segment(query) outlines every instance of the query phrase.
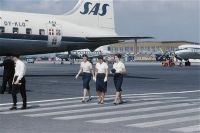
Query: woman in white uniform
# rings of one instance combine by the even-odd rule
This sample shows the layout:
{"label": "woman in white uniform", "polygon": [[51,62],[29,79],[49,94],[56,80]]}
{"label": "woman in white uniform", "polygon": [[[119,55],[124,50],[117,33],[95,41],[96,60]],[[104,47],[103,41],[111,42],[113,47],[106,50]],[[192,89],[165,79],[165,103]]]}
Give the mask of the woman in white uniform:
{"label": "woman in white uniform", "polygon": [[89,85],[92,75],[94,78],[94,73],[92,65],[88,60],[88,56],[85,54],[81,57],[83,57],[83,60],[80,65],[80,69],[78,73],[75,78],[78,79],[79,75],[82,73],[83,86],[84,92],[83,90],[83,95],[82,102],[86,102],[86,99],[85,101],[87,94],[89,97],[87,101],[88,103],[91,99],[90,90],[90,85]]}
{"label": "woman in white uniform", "polygon": [[116,90],[116,94],[114,102],[115,105],[120,104],[124,103],[123,102],[122,97],[122,90],[123,76],[126,72],[126,69],[124,63],[121,63],[123,62],[119,59],[121,59],[121,55],[120,54],[116,54],[115,57],[115,63],[113,65],[113,69],[111,71],[114,75],[114,83]]}
{"label": "woman in white uniform", "polygon": [[108,66],[103,60],[103,56],[99,56],[98,59],[98,63],[96,64],[95,71],[95,75],[94,79],[96,82],[96,87],[97,95],[99,98],[98,104],[102,104],[104,103],[105,93],[107,92],[107,88],[108,72]]}

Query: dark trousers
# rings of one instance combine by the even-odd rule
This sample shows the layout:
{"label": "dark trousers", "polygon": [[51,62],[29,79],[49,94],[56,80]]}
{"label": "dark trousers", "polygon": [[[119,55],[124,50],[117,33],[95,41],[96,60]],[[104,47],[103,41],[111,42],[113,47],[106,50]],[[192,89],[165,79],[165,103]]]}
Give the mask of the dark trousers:
{"label": "dark trousers", "polygon": [[[13,105],[16,106],[17,104],[17,93],[20,92],[23,102],[23,107],[26,107],[27,103],[26,89],[25,85],[26,87],[26,81],[24,77],[23,77],[20,82],[21,84],[22,85],[17,85],[13,84],[12,91]],[[13,79],[18,79],[16,77]]]}
{"label": "dark trousers", "polygon": [[11,75],[3,75],[3,80],[1,90],[2,93],[4,93],[6,89],[7,84],[8,84],[9,90],[7,91],[11,92],[12,90],[12,84],[13,76]]}

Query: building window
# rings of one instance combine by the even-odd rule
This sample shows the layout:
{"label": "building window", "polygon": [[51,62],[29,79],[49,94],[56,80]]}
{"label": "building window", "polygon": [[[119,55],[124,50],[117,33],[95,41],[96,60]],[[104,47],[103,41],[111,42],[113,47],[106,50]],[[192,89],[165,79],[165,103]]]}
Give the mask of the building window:
{"label": "building window", "polygon": [[134,50],[133,47],[130,48],[131,52],[135,51]]}
{"label": "building window", "polygon": [[125,52],[129,52],[129,48],[127,47],[125,47]]}
{"label": "building window", "polygon": [[148,45],[147,50],[150,51],[150,46],[149,47]]}
{"label": "building window", "polygon": [[39,35],[45,35],[45,30],[44,29],[40,29],[39,31]]}
{"label": "building window", "polygon": [[5,27],[0,27],[0,33],[4,33],[5,31]]}
{"label": "building window", "polygon": [[121,52],[123,52],[123,48],[121,46],[120,51]]}
{"label": "building window", "polygon": [[32,29],[28,28],[26,30],[26,34],[32,34]]}
{"label": "building window", "polygon": [[15,27],[13,29],[13,34],[18,34],[19,33],[19,29]]}
{"label": "building window", "polygon": [[155,47],[153,45],[151,48],[151,52],[155,52]]}
{"label": "building window", "polygon": [[118,52],[118,48],[115,48],[115,52]]}

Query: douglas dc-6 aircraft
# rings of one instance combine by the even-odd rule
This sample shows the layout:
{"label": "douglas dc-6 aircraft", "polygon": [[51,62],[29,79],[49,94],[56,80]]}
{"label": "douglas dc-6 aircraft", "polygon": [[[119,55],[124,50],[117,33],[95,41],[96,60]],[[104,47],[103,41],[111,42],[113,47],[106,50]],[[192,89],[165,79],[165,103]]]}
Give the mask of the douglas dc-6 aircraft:
{"label": "douglas dc-6 aircraft", "polygon": [[121,37],[117,35],[115,31],[114,14],[113,0],[79,0],[76,6],[69,12],[63,15],[55,15],[37,14],[17,12],[0,11],[0,56],[4,56],[9,54],[26,55],[61,52],[82,49],[87,49],[94,50],[100,46],[117,43],[123,41],[131,39],[137,40],[138,39],[150,39],[153,37]]}

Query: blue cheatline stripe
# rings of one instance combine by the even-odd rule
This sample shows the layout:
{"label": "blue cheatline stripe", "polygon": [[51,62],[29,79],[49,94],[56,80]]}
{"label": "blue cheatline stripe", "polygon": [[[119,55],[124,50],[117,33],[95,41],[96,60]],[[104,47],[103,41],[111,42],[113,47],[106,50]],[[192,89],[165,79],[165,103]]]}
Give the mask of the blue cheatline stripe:
{"label": "blue cheatline stripe", "polygon": [[1,33],[0,36],[1,39],[15,39],[30,40],[35,40],[44,41],[48,40],[48,36],[42,35],[33,35],[23,34],[19,34],[5,33]]}
{"label": "blue cheatline stripe", "polygon": [[[0,35],[0,39],[11,39],[15,40],[13,39],[17,40],[15,39],[26,40],[31,40],[44,41],[48,41],[48,36],[46,35],[41,35],[25,34],[19,34],[5,33],[1,33]],[[85,39],[86,38],[80,37],[75,37],[63,36],[61,41],[72,42],[90,42]]]}

